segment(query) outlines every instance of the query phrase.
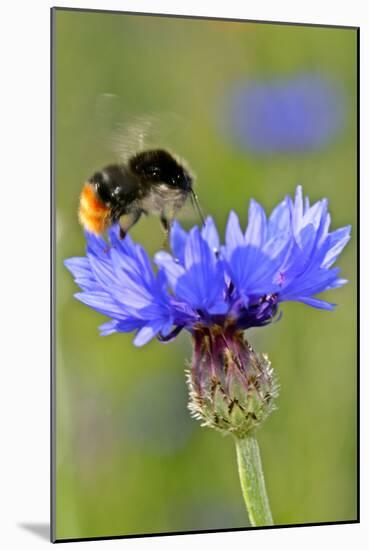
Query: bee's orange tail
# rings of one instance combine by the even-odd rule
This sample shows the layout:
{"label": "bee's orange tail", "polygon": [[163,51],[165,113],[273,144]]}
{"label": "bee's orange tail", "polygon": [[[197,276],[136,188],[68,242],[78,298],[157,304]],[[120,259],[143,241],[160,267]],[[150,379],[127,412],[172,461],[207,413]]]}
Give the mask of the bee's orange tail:
{"label": "bee's orange tail", "polygon": [[101,234],[110,226],[110,219],[111,209],[102,202],[96,195],[95,191],[90,183],[85,183],[81,192],[78,215],[81,225],[87,230],[97,235]]}

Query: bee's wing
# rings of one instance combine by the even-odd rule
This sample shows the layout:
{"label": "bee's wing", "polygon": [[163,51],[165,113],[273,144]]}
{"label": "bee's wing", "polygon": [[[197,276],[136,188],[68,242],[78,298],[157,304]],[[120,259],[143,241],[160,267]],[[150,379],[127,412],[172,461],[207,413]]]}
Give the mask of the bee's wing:
{"label": "bee's wing", "polygon": [[118,95],[110,93],[101,93],[96,98],[94,114],[94,125],[96,128],[96,135],[99,145],[111,159],[112,153],[115,161],[121,162],[125,162],[133,153],[142,149],[153,124],[151,118],[135,117],[125,114],[122,100]]}
{"label": "bee's wing", "polygon": [[97,120],[96,125],[99,129],[99,133],[104,148],[113,153],[118,162],[126,162],[130,156],[142,150],[161,147],[169,148],[174,134],[178,134],[178,128],[183,126],[182,118],[173,112],[134,114],[125,112],[123,99],[112,93],[102,93],[96,99],[95,111]]}
{"label": "bee's wing", "polygon": [[157,143],[158,127],[159,122],[157,118],[152,115],[139,116],[131,117],[130,122],[125,124],[117,122],[109,138],[109,145],[119,161],[123,162],[127,161],[129,157],[136,153],[152,147],[152,143]]}

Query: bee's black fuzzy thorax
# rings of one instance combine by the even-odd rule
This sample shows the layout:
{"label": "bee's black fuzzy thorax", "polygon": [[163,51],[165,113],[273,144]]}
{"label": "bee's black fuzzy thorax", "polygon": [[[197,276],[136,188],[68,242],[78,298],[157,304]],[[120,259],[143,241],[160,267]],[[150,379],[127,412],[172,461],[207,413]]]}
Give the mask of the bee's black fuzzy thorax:
{"label": "bee's black fuzzy thorax", "polygon": [[140,152],[130,159],[129,166],[133,174],[148,183],[164,183],[170,186],[187,191],[192,189],[193,178],[189,173],[170,153],[163,149],[157,149]]}

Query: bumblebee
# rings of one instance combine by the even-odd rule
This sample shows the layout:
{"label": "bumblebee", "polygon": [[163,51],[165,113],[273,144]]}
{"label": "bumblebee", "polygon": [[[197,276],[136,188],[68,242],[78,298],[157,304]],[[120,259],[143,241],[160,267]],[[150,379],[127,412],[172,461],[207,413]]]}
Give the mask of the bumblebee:
{"label": "bumblebee", "polygon": [[193,177],[180,161],[165,149],[154,149],[140,152],[130,157],[125,163],[108,165],[100,171],[95,173],[84,185],[80,196],[79,213],[79,221],[86,230],[99,236],[112,225],[119,222],[120,228],[120,236],[123,240],[127,233],[140,218],[142,214],[157,214],[160,218],[161,224],[167,236],[172,222],[176,214],[183,206],[189,195],[193,204],[198,211],[203,223],[204,218],[193,187]]}

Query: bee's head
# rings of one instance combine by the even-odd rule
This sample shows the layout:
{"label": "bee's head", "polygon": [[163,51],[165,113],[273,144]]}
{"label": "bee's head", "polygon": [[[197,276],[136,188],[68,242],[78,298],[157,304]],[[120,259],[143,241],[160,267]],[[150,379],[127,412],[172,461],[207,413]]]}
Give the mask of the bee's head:
{"label": "bee's head", "polygon": [[141,179],[149,183],[164,183],[170,186],[188,191],[192,189],[193,178],[187,170],[167,151],[160,149],[146,151],[139,153],[130,159],[130,170]]}

